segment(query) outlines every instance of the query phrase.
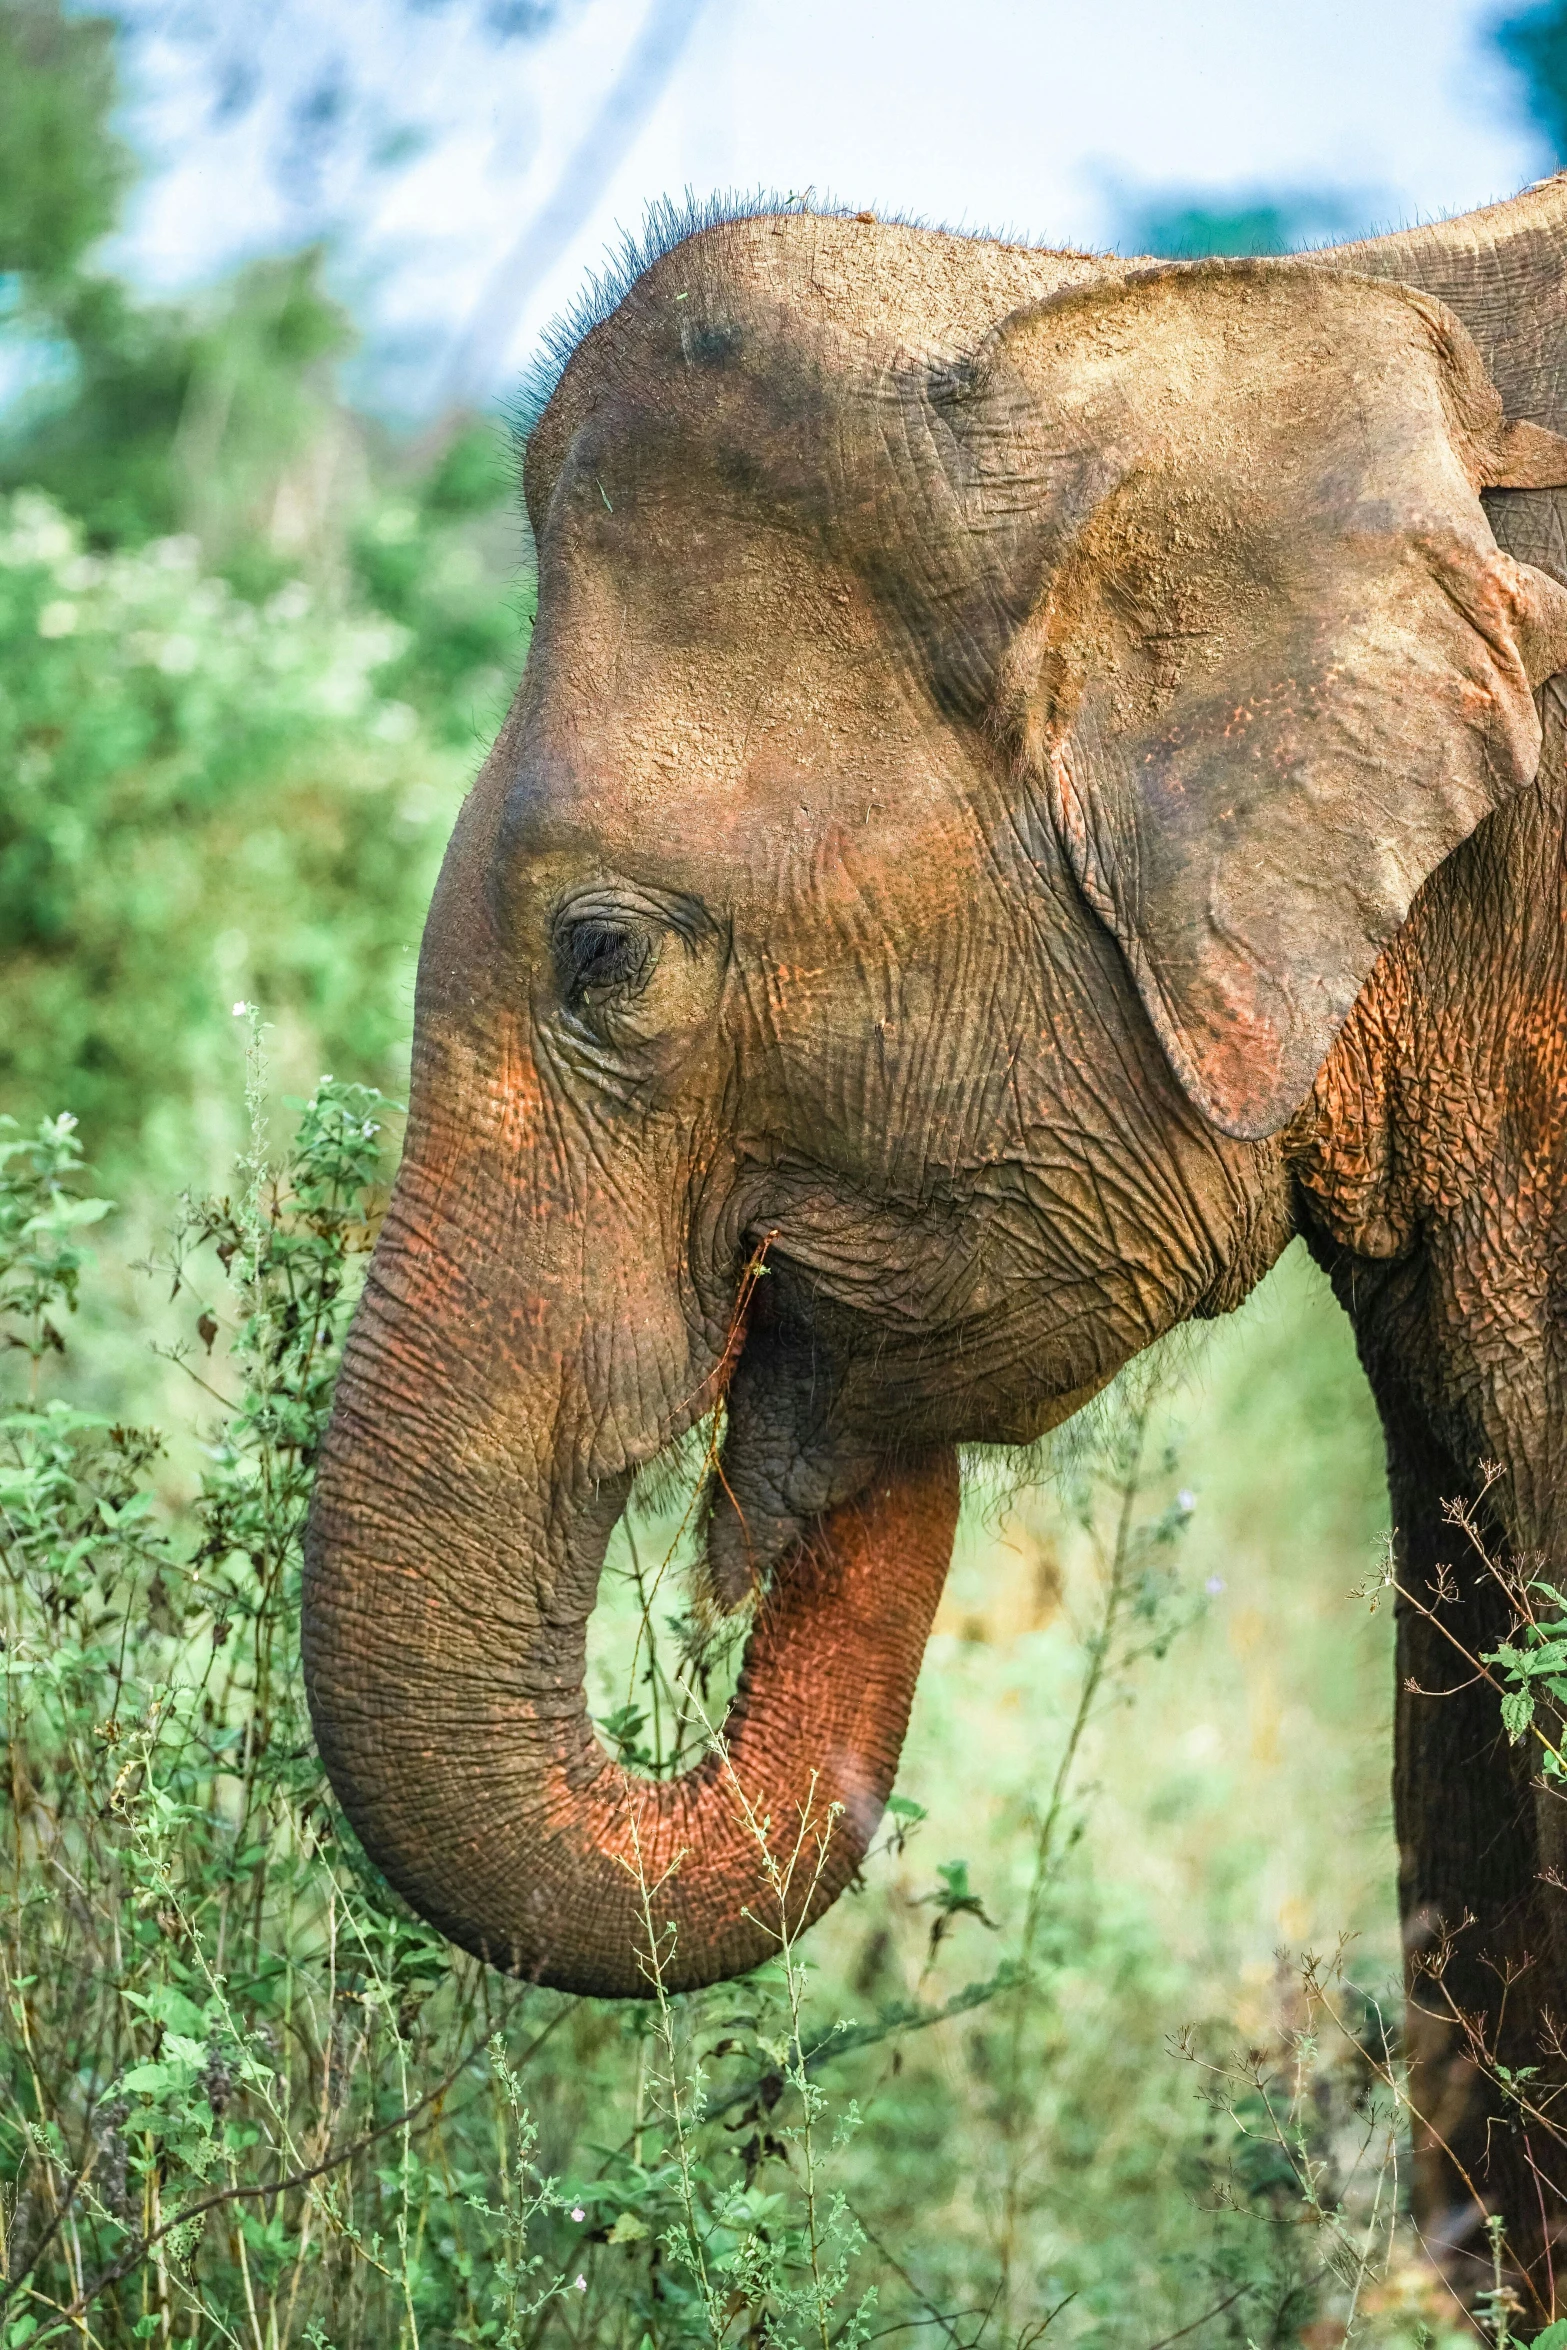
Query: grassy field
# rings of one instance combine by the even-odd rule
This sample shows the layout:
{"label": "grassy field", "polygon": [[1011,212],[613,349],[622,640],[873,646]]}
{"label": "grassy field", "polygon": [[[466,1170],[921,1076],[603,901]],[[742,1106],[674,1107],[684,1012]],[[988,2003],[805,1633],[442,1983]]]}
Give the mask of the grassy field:
{"label": "grassy field", "polygon": [[[1176,1339],[1063,1436],[1033,1484],[995,1457],[972,1464],[956,1559],[922,1677],[895,1810],[857,1891],[756,1978],[688,1999],[608,2006],[502,1984],[417,1924],[358,1854],[313,1761],[297,1677],[298,1532],[381,1141],[372,1098],[328,1085],[307,1112],[287,1175],[246,1162],[226,1202],[186,1205],[149,1284],[100,1222],[85,1263],[72,1137],[10,1146],[0,1224],[14,1409],[4,1418],[5,1720],[12,1822],[6,1894],[8,2344],[63,2338],[285,2344],[852,2344],[908,2332],[970,2345],[1232,2343],[1421,2340],[1450,2326],[1400,2220],[1394,1859],[1389,1819],[1390,1626],[1354,1588],[1374,1580],[1386,1510],[1375,1422],[1342,1318],[1298,1245],[1239,1315]],[[137,1286],[201,1387],[163,1454],[116,1422],[104,1336],[131,1402],[174,1391],[137,1373],[126,1320]],[[602,1721],[646,1693],[626,1672],[635,1595],[609,1578],[589,1686]],[[71,1327],[59,1311],[78,1273],[120,1303]]]}

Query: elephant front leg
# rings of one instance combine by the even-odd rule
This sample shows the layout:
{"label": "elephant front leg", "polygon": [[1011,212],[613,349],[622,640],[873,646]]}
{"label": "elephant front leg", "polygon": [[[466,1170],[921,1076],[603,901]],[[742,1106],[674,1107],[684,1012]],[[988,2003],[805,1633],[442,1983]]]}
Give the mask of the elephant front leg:
{"label": "elephant front leg", "polygon": [[1468,1662],[1506,1637],[1512,1620],[1506,1596],[1443,1513],[1443,1502],[1464,1495],[1466,1480],[1411,1412],[1384,1409],[1398,1581],[1395,1789],[1415,2173],[1413,2206],[1423,2242],[1467,2303],[1491,2281],[1486,2213],[1500,2213],[1529,2331],[1567,2284],[1567,2264],[1552,2241],[1567,2230],[1567,2148],[1507,2100],[1498,2067],[1515,2076],[1528,2067],[1536,2102],[1564,2072],[1552,2020],[1561,1970],[1548,1911],[1556,1902],[1541,1879],[1540,1835],[1527,1751],[1510,1747],[1501,1727],[1498,1693]]}

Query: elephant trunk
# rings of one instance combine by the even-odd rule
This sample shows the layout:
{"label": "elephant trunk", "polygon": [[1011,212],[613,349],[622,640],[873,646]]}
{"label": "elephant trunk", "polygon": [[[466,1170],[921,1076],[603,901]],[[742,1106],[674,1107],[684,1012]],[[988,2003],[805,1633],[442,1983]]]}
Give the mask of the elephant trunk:
{"label": "elephant trunk", "polygon": [[[471,1232],[413,1166],[405,1166],[348,1347],[315,1493],[307,1547],[304,1626],[306,1681],[320,1750],[349,1820],[391,1883],[455,1942],[516,1975],[574,1993],[635,1997],[652,1991],[651,1928],[664,1987],[683,1990],[745,1971],[777,1950],[783,1910],[792,1933],[824,1910],[858,1868],[891,1788],[920,1661],[948,1563],[958,1500],[951,1450],[881,1469],[858,1498],[833,1510],[781,1562],[759,1607],[722,1741],[686,1776],[660,1783],[629,1774],[596,1739],[584,1692],[585,1638],[607,1542],[636,1466],[677,1428],[627,1429],[603,1388],[667,1395],[677,1342],[693,1418],[713,1403],[727,1363],[693,1366],[674,1296],[620,1295],[584,1312],[581,1267],[589,1259],[627,1265],[635,1253],[548,1245],[560,1220],[532,1214],[533,1239],[477,1265]],[[483,1289],[509,1259],[501,1295]]]}

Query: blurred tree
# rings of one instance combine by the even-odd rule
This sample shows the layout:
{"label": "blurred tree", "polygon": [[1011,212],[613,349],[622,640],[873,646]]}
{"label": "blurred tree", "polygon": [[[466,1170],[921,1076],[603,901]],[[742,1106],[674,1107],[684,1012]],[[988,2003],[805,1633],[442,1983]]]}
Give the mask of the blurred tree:
{"label": "blurred tree", "polygon": [[1370,199],[1353,191],[1303,188],[1270,190],[1238,190],[1226,201],[1198,191],[1167,190],[1122,197],[1117,244],[1122,251],[1185,259],[1207,256],[1275,255],[1369,231]]}
{"label": "blurred tree", "polygon": [[[183,303],[146,303],[92,265],[91,240],[112,226],[129,167],[112,136],[116,55],[106,21],[65,18],[54,0],[0,0],[0,66],[23,59],[24,138],[0,78],[0,131],[16,180],[0,192],[14,286],[0,329],[0,586],[0,1087],[7,1110],[36,1118],[68,1103],[91,1124],[95,1154],[122,1181],[189,1152],[231,1060],[232,1002],[253,997],[277,1026],[279,1070],[299,1084],[323,1065],[397,1085],[410,1010],[412,956],[442,841],[484,736],[504,713],[524,640],[525,617],[511,586],[521,548],[503,439],[495,430],[453,418],[434,449],[400,450],[341,403],[335,378],[352,326],[323,287],[320,247],[252,262],[225,283]],[[44,349],[53,370],[14,366]]]}
{"label": "blurred tree", "polygon": [[1521,82],[1525,110],[1546,141],[1555,168],[1567,161],[1567,0],[1544,0],[1544,4],[1526,8],[1495,21],[1490,34],[1499,53]]}
{"label": "blurred tree", "polygon": [[[0,332],[0,356],[11,363],[13,399],[0,418],[0,488],[34,484],[61,498],[99,546],[130,544],[179,530],[195,530],[212,558],[243,564],[246,550],[274,542],[279,557],[296,562],[318,550],[330,497],[323,448],[352,457],[332,379],[332,363],[352,345],[350,322],[321,288],[319,250],[254,264],[204,301],[177,305],[137,304],[120,283],[83,267],[92,243],[114,226],[134,161],[110,125],[120,97],[113,20],[66,16],[59,0],[0,0],[0,267],[16,280]],[[302,466],[312,472],[311,496],[299,486]]]}
{"label": "blurred tree", "polygon": [[6,0],[0,12],[0,269],[51,285],[65,277],[89,245],[111,227],[133,166],[128,149],[109,131],[108,118],[115,99],[114,26],[106,17],[66,16],[58,0]]}
{"label": "blurred tree", "polygon": [[[291,477],[313,452],[317,477],[323,435],[348,462],[331,365],[353,343],[349,321],[321,288],[319,249],[253,264],[204,300],[180,305],[140,305],[112,278],[78,276],[32,302],[22,322],[38,332],[42,316],[70,349],[70,375],[18,407],[0,441],[0,486],[42,486],[80,518],[96,546],[131,545],[172,531],[194,530],[211,558],[255,576],[258,549],[273,549],[256,584],[275,585],[278,563],[316,556],[326,544],[328,516],[288,501]],[[321,507],[328,491],[318,479],[314,504]]]}
{"label": "blurred tree", "polygon": [[541,39],[568,13],[573,0],[345,0],[326,10],[311,0],[187,0],[176,10],[164,0],[108,0],[126,41],[159,87],[180,86],[186,110],[207,134],[244,123],[259,146],[267,177],[280,195],[301,241],[312,240],[365,212],[371,186],[421,153],[427,133],[418,109],[427,94],[406,74],[411,33],[428,73],[431,18],[442,18],[433,53],[468,45],[489,53]]}

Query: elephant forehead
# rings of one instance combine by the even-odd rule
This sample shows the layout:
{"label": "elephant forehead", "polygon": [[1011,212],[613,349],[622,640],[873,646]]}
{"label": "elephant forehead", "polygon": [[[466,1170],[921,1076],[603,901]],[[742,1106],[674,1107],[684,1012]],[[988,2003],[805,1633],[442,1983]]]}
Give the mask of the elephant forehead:
{"label": "elephant forehead", "polygon": [[890,641],[864,585],[788,534],[734,530],[724,535],[749,542],[734,553],[723,587],[646,559],[637,534],[602,506],[565,545],[552,548],[541,570],[541,610],[506,778],[505,854],[592,853],[637,869],[648,860],[679,858],[683,871],[708,870],[721,903],[729,903],[751,873],[775,882],[781,864],[815,856],[832,835],[875,836],[884,856],[891,837],[912,850],[946,824],[984,772],[984,747],[945,718]]}
{"label": "elephant forehead", "polygon": [[667,369],[710,387],[723,368],[754,360],[772,337],[799,350],[833,342],[853,360],[905,351],[966,351],[1015,306],[1099,277],[1115,266],[1083,253],[1054,252],[877,221],[792,212],[734,218],[695,233],[653,259],[571,349],[529,443],[526,470],[529,510],[538,529],[562,458],[578,432],[620,388]]}
{"label": "elephant forehead", "polygon": [[[1213,654],[1259,604],[1285,618],[1269,591],[1282,572],[1326,613],[1339,601],[1346,568],[1396,567],[1412,530],[1474,508],[1472,437],[1497,405],[1483,377],[1454,363],[1443,323],[1400,290],[1272,269],[1256,278],[1175,274],[1069,291],[1005,322],[966,360],[899,353],[812,306],[782,304],[732,272],[691,288],[651,282],[628,299],[627,317],[573,391],[574,433],[558,454],[540,540],[542,614],[575,600],[573,659],[613,697],[643,651],[728,663],[737,695],[754,707],[768,699],[781,664],[801,661],[815,683],[848,666],[863,695],[875,663],[920,682],[939,707],[982,723],[1012,696],[1008,654],[1063,570],[1113,579],[1114,599],[1167,654],[1208,634]],[[1362,518],[1376,506],[1386,518],[1370,553]]]}
{"label": "elephant forehead", "polygon": [[783,937],[801,910],[868,938],[877,925],[908,933],[972,891],[985,846],[974,812],[972,749],[948,731],[934,730],[925,741],[857,730],[850,715],[824,709],[759,715],[742,735],[729,724],[704,724],[679,706],[577,730],[557,756],[535,744],[509,793],[496,844],[505,886],[541,915],[583,880],[616,878],[697,898],[711,914],[762,940]]}

